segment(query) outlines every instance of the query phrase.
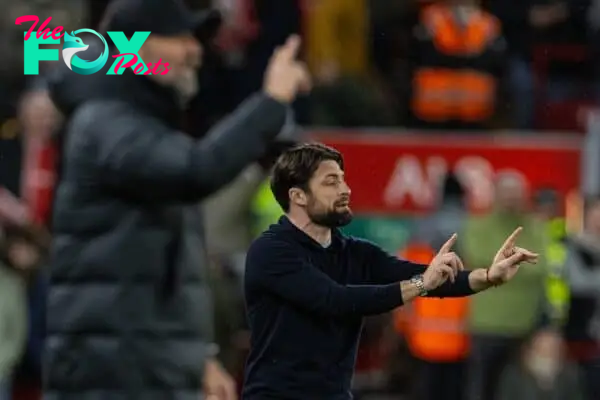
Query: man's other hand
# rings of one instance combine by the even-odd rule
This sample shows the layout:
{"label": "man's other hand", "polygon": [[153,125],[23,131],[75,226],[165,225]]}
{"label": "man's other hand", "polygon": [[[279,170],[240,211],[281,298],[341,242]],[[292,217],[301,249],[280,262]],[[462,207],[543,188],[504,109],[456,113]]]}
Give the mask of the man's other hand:
{"label": "man's other hand", "polygon": [[423,282],[426,290],[430,291],[440,286],[449,279],[453,282],[455,279],[458,272],[464,270],[463,264],[459,257],[453,252],[451,250],[457,239],[457,235],[453,234],[449,240],[443,245],[423,274]]}
{"label": "man's other hand", "polygon": [[225,371],[218,361],[210,359],[206,362],[203,383],[203,388],[206,400],[236,400],[238,399],[235,382],[231,376]]}
{"label": "man's other hand", "polygon": [[273,98],[283,103],[292,103],[300,91],[305,92],[309,91],[311,87],[311,80],[306,66],[296,59],[300,50],[301,42],[300,37],[296,35],[292,35],[283,45],[275,50],[267,68],[264,81],[264,91]]}
{"label": "man's other hand", "polygon": [[540,255],[515,245],[518,236],[523,229],[519,226],[506,240],[496,254],[491,267],[487,270],[487,278],[489,282],[496,285],[504,283],[512,279],[518,271],[521,263],[525,262],[533,264],[537,263]]}

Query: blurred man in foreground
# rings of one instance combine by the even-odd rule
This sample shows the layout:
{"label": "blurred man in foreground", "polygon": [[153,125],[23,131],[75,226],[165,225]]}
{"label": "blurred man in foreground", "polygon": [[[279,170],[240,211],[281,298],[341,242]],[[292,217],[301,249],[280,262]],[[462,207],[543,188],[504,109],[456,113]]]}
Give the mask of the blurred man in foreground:
{"label": "blurred man in foreground", "polygon": [[234,383],[214,360],[218,350],[213,344],[210,298],[205,280],[206,259],[203,244],[202,219],[196,203],[231,181],[245,166],[261,157],[285,123],[286,107],[309,82],[303,66],[295,60],[300,43],[295,36],[275,52],[265,76],[263,90],[249,98],[231,115],[198,141],[180,131],[181,111],[197,89],[196,70],[201,65],[202,47],[193,34],[215,25],[213,13],[198,19],[176,0],[157,1],[127,0],[110,4],[103,24],[106,31],[123,31],[128,37],[135,31],[153,32],[139,52],[145,62],[167,61],[172,69],[165,75],[138,76],[126,70],[123,75],[107,76],[104,71],[81,78],[69,71],[52,83],[52,99],[70,119],[65,137],[62,172],[56,195],[53,220],[52,279],[48,302],[48,333],[45,358],[45,399],[50,400],[138,400],[197,399],[203,386],[207,398],[234,400]]}
{"label": "blurred man in foreground", "polygon": [[280,156],[274,167],[271,184],[273,194],[286,215],[253,242],[246,259],[245,292],[251,336],[251,349],[247,364],[243,395],[244,400],[274,399],[318,399],[345,400],[353,398],[350,389],[363,317],[388,312],[420,296],[447,297],[466,296],[506,282],[515,276],[521,262],[536,262],[538,255],[514,245],[520,229],[515,230],[496,254],[490,267],[467,272],[463,271],[462,261],[451,250],[456,238],[455,234],[443,244],[429,266],[404,261],[390,255],[372,243],[345,235],[338,229],[351,221],[350,190],[345,180],[343,157],[338,151],[319,144],[308,144],[291,149]]}

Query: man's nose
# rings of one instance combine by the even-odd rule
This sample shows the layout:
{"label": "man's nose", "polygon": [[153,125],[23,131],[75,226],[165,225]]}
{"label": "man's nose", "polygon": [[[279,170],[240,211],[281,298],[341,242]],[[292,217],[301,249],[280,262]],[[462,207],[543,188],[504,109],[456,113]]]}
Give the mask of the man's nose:
{"label": "man's nose", "polygon": [[349,196],[351,194],[351,190],[349,186],[345,183],[342,186],[342,194],[345,195]]}

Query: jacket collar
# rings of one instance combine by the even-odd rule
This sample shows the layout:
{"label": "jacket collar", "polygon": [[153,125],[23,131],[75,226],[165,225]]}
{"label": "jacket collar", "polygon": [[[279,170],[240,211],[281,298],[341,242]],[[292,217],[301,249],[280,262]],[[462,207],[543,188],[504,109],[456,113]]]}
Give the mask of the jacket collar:
{"label": "jacket collar", "polygon": [[284,215],[279,219],[278,224],[284,231],[289,233],[294,236],[295,239],[301,243],[315,249],[324,250],[337,250],[343,248],[347,239],[340,229],[336,228],[332,228],[332,240],[331,245],[325,248],[322,245],[291,222],[288,217]]}

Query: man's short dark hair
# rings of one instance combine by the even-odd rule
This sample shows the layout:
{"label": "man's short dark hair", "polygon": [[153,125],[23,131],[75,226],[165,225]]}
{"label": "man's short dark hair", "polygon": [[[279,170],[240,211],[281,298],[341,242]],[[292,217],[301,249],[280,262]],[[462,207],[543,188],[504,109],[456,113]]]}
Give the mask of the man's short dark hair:
{"label": "man's short dark hair", "polygon": [[342,170],[344,169],[344,162],[341,153],[330,147],[317,143],[310,143],[297,146],[290,149],[281,154],[277,160],[272,170],[270,186],[274,196],[284,212],[288,212],[290,207],[289,190],[295,187],[308,191],[308,184],[313,175],[323,161],[331,160],[337,162]]}

